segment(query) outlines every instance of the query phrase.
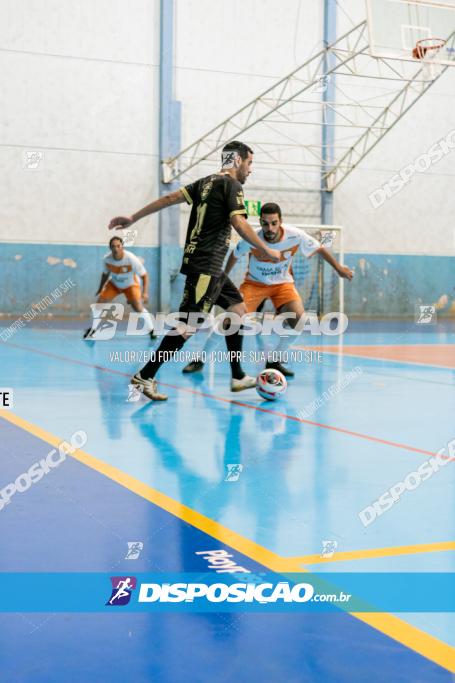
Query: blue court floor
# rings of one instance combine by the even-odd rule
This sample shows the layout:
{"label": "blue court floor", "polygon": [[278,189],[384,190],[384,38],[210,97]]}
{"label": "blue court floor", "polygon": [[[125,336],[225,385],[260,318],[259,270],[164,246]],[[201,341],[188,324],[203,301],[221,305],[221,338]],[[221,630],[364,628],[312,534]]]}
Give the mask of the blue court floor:
{"label": "blue court floor", "polygon": [[[0,412],[2,463],[0,489],[48,453],[50,448],[80,429],[88,435],[82,456],[70,458],[0,511],[1,572],[153,572],[206,571],[207,561],[197,552],[224,548],[238,565],[256,573],[267,571],[455,572],[455,469],[452,461],[365,527],[358,513],[455,439],[455,327],[450,322],[428,327],[411,323],[353,323],[339,346],[337,337],[301,337],[294,351],[311,351],[292,366],[296,374],[282,400],[272,403],[261,400],[254,390],[233,394],[229,390],[228,364],[212,363],[201,375],[181,375],[182,363],[169,363],[158,375],[161,390],[170,395],[167,403],[152,403],[127,391],[129,378],[143,363],[131,354],[154,350],[146,338],[128,338],[120,331],[112,341],[85,343],[76,323],[55,322],[23,328],[2,343],[2,387],[14,388],[14,409]],[[264,683],[450,683],[455,671],[455,614],[339,614],[108,614],[48,613],[0,614],[1,682],[130,682],[189,683],[260,681]],[[138,560],[126,560],[127,543],[140,540],[144,547]],[[238,478],[229,478],[230,465],[241,465]],[[261,364],[245,363],[248,373],[257,374]],[[328,540],[335,554],[322,557]],[[255,349],[249,339],[244,350]],[[193,339],[185,349],[197,347]]]}

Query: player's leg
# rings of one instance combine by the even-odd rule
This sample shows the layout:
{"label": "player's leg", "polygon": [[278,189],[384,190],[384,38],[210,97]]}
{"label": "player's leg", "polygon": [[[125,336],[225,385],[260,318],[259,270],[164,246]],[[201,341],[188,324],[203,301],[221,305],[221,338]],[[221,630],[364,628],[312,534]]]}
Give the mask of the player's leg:
{"label": "player's leg", "polygon": [[[173,355],[181,349],[189,337],[193,334],[188,330],[183,334],[175,334],[176,330],[171,334],[167,334],[162,340],[152,359],[138,372],[133,376],[131,383],[140,387],[145,395],[152,400],[166,400],[168,396],[158,393],[155,376],[162,364],[171,359]],[[219,278],[204,274],[187,275],[182,301],[178,310],[183,313],[209,313],[213,305]]]}
{"label": "player's leg", "polygon": [[[235,313],[241,317],[246,313],[253,312],[259,309],[264,304],[263,288],[249,283],[244,282],[238,289],[226,275],[224,275],[224,284],[215,303],[227,311]],[[238,345],[240,336],[240,354],[243,341],[243,335],[223,335],[223,331],[215,325],[209,335],[204,348],[206,352],[210,344],[217,333],[225,336],[226,342],[228,350],[231,343],[234,347],[234,353]],[[251,385],[250,379],[244,380],[245,374],[234,359],[233,365],[231,364],[232,377],[235,385],[239,387],[239,383]],[[193,373],[203,370],[204,364],[201,360],[189,362],[182,370],[183,373]],[[234,336],[233,340],[229,340],[229,336]],[[234,389],[238,391],[242,389]]]}
{"label": "player's leg", "polygon": [[128,304],[130,304],[135,312],[141,313],[141,316],[144,320],[147,331],[152,339],[156,338],[153,329],[154,329],[152,317],[144,305],[142,298],[140,284],[135,284],[128,288],[124,291]]}
{"label": "player's leg", "polygon": [[[293,329],[304,315],[304,309],[302,300],[293,283],[286,283],[276,286],[271,298],[277,312],[280,313],[295,313],[294,318],[288,320],[287,325]],[[272,360],[267,361],[266,367],[278,370],[287,377],[293,377],[295,373],[283,364],[283,358],[288,350],[290,344],[296,340],[296,335],[281,334],[279,342],[273,352]]]}
{"label": "player's leg", "polygon": [[[97,298],[96,304],[108,303],[114,300],[120,293],[120,291],[113,283],[108,280],[104,285]],[[95,321],[95,311],[91,307],[91,326],[84,332],[83,339],[91,339],[96,331],[99,324],[99,320]]]}
{"label": "player's leg", "polygon": [[204,356],[206,357],[216,350],[221,341],[221,332],[220,334],[221,325],[220,321],[215,321],[213,325],[206,331],[197,333],[196,338],[197,342],[199,343],[197,353],[199,359],[190,362],[182,368],[182,374],[191,374],[203,371],[205,363],[200,359]]}
{"label": "player's leg", "polygon": [[[240,290],[244,300],[248,313],[252,313],[257,312],[259,321],[262,323],[264,318],[263,309],[268,298],[270,286],[246,281],[241,284]],[[257,345],[261,354],[265,354],[265,346],[262,334],[258,334],[256,338]]]}
{"label": "player's leg", "polygon": [[[232,334],[225,335],[226,346],[230,354],[231,377],[231,390],[236,392],[255,387],[256,383],[255,378],[247,375],[242,369],[241,362],[243,343],[244,338],[241,327]],[[228,312],[232,312],[241,318],[248,312],[248,308],[243,299],[242,294],[228,277],[224,276],[223,284],[216,302],[216,304]],[[227,323],[225,327],[230,327]]]}

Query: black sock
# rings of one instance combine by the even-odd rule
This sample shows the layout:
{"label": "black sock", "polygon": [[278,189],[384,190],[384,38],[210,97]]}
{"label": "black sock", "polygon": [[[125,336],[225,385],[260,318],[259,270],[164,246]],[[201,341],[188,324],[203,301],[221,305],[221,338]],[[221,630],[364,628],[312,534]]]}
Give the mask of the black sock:
{"label": "black sock", "polygon": [[154,359],[149,361],[140,371],[140,376],[144,379],[150,379],[154,378],[157,372],[163,363],[170,359],[175,352],[180,350],[187,340],[181,335],[171,335],[167,334],[163,339],[160,345],[154,354]]}
{"label": "black sock", "polygon": [[[240,327],[239,331],[225,337],[227,347],[232,357],[232,353],[238,353],[242,351],[243,341],[243,335],[239,334],[243,327]],[[233,379],[242,379],[245,375],[242,369],[241,364],[239,360],[235,358],[230,361],[231,371]]]}

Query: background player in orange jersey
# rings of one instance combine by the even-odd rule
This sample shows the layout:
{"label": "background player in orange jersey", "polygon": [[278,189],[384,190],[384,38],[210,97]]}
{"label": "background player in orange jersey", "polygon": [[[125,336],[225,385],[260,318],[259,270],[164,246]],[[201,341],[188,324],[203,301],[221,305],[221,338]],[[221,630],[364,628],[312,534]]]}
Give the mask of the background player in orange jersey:
{"label": "background player in orange jersey", "polygon": [[[123,240],[115,235],[109,242],[110,253],[103,258],[104,267],[97,293],[98,297],[96,303],[108,303],[121,294],[125,296],[127,301],[135,311],[141,313],[151,337],[154,338],[153,323],[150,315],[144,306],[148,301],[148,275],[144,266],[137,256],[131,252],[124,249]],[[98,326],[92,320],[92,325],[84,334],[84,339],[93,339]],[[142,292],[140,281],[142,281]]]}
{"label": "background player in orange jersey", "polygon": [[[243,240],[239,241],[227,261],[225,272],[229,273],[241,255],[249,253],[248,268],[239,290],[242,294],[248,313],[257,311],[267,298],[271,300],[277,313],[295,312],[295,318],[287,321],[290,327],[294,329],[304,314],[303,302],[295,284],[291,266],[293,257],[299,249],[306,258],[311,258],[314,254],[318,254],[333,267],[340,277],[351,280],[354,272],[347,267],[340,264],[329,251],[314,238],[301,229],[283,223],[280,206],[275,203],[266,203],[261,207],[260,220],[261,227],[256,230],[258,236],[269,248],[280,252],[280,261],[272,262],[265,254]],[[282,335],[273,356],[282,357],[293,337]],[[266,367],[277,369],[286,376],[294,376],[293,372],[287,368],[280,362],[267,362]],[[202,361],[195,361],[184,367],[184,372],[188,373],[200,370],[203,366]]]}

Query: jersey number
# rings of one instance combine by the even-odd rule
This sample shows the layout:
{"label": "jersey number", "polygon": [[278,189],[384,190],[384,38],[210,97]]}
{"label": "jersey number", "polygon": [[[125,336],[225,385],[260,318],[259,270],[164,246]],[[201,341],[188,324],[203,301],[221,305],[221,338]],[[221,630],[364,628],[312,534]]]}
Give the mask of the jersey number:
{"label": "jersey number", "polygon": [[191,233],[190,237],[190,241],[196,240],[202,228],[207,208],[207,203],[202,203],[197,208],[197,217],[196,224]]}

